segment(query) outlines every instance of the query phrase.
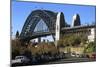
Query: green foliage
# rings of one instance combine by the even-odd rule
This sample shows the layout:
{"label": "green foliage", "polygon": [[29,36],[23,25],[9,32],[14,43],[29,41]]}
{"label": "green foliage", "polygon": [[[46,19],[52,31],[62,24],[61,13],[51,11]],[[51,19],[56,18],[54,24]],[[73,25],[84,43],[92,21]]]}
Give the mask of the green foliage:
{"label": "green foliage", "polygon": [[60,47],[64,47],[64,43],[63,45],[64,40],[62,39],[61,38],[58,42],[57,46]]}
{"label": "green foliage", "polygon": [[12,40],[11,46],[12,48],[12,57],[14,60],[15,56],[19,55],[23,55],[33,57],[30,55],[35,55],[39,54],[37,55],[48,54],[53,54],[51,55],[56,54],[59,52],[58,48],[55,47],[54,43],[43,43],[45,42],[37,44],[36,46],[31,46],[28,42],[28,46],[22,46],[26,44],[18,39],[14,39],[16,40]]}
{"label": "green foliage", "polygon": [[82,43],[84,44],[88,41],[88,37],[83,34],[82,34],[78,37],[80,37]]}
{"label": "green foliage", "polygon": [[58,53],[59,50],[54,46],[50,44],[49,45],[46,43],[40,43],[34,47],[32,46],[30,49],[32,53],[32,55],[34,55],[38,54],[39,55],[46,54],[51,53],[49,54],[54,54]]}
{"label": "green foliage", "polygon": [[79,46],[81,42],[82,43],[86,43],[87,39],[84,35],[64,35],[58,42],[58,47],[73,46]]}
{"label": "green foliage", "polygon": [[73,39],[72,45],[74,46],[78,46],[81,42],[81,38],[79,36],[75,36]]}
{"label": "green foliage", "polygon": [[85,48],[85,52],[88,53],[95,52],[96,50],[96,45],[95,41],[93,42],[89,42],[87,47]]}
{"label": "green foliage", "polygon": [[14,39],[16,40],[12,40],[11,43],[12,50],[11,55],[12,53],[12,59],[16,58],[15,57],[15,56],[20,55],[27,55],[25,56],[29,55],[29,52],[31,56],[30,49],[29,51],[28,47],[24,46],[22,46],[22,44],[25,45],[25,43],[20,41],[19,39]]}
{"label": "green foliage", "polygon": [[17,40],[13,40],[11,41],[12,53],[12,59],[16,58],[14,57],[16,56],[20,54],[19,44],[18,46],[19,42]]}

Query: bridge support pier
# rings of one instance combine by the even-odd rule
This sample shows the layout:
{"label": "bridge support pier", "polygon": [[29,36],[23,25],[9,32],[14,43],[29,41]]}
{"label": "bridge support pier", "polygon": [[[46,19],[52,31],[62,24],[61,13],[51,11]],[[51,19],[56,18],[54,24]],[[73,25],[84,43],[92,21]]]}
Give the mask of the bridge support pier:
{"label": "bridge support pier", "polygon": [[56,27],[55,34],[56,32],[55,37],[55,46],[57,47],[58,42],[60,38],[60,17],[61,13],[59,12],[57,16],[56,23]]}

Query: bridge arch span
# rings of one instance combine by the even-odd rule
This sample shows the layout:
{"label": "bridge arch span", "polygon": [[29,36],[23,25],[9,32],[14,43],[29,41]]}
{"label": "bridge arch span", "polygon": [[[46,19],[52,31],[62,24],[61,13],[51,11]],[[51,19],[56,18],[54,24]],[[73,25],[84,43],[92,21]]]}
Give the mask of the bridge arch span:
{"label": "bridge arch span", "polygon": [[[20,36],[20,38],[23,38],[31,36],[33,31],[34,31],[35,28],[39,21],[42,19],[45,23],[49,30],[49,32],[55,31],[56,21],[57,13],[51,12],[53,11],[43,10],[35,10],[34,12],[33,10],[27,18],[22,29]],[[65,27],[66,24],[65,21],[63,13],[61,13],[61,25],[59,26],[64,27]],[[52,33],[51,34],[52,36]]]}

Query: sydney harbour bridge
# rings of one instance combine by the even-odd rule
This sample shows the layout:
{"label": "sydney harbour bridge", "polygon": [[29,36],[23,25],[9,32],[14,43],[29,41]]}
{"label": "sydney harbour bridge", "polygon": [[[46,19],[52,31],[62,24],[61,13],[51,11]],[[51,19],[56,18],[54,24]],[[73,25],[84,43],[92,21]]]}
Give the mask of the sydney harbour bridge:
{"label": "sydney harbour bridge", "polygon": [[67,23],[65,20],[65,18],[63,12],[60,12],[60,15],[58,19],[57,16],[59,12],[55,12],[47,10],[34,10],[34,12],[33,10],[27,18],[22,29],[20,36],[21,39],[25,41],[30,41],[32,39],[36,38],[40,39],[42,37],[52,35],[52,36],[55,41],[56,27],[57,23],[56,25],[57,20],[58,20],[60,24],[59,25],[57,28],[60,26],[59,31],[60,29],[60,34],[65,34],[67,31],[68,30],[78,29],[83,28],[88,28],[95,27],[93,25],[89,26],[81,26],[80,16],[77,14],[74,16],[73,15],[73,19],[72,26],[71,26],[68,24]]}

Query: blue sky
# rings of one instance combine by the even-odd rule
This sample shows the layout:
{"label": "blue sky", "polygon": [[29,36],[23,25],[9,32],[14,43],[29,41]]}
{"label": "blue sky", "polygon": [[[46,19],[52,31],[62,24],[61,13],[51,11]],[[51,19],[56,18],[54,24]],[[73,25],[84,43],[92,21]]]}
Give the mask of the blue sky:
{"label": "blue sky", "polygon": [[56,12],[63,12],[65,17],[66,22],[69,24],[73,23],[72,22],[72,18],[74,14],[78,13],[80,15],[81,23],[82,24],[92,24],[90,23],[95,22],[95,6],[78,5],[66,4],[59,4],[47,3],[43,3],[29,2],[24,2],[12,1],[12,31],[14,36],[17,30],[20,32],[21,32],[23,26],[28,16],[31,12],[32,11],[38,9],[50,10]]}

